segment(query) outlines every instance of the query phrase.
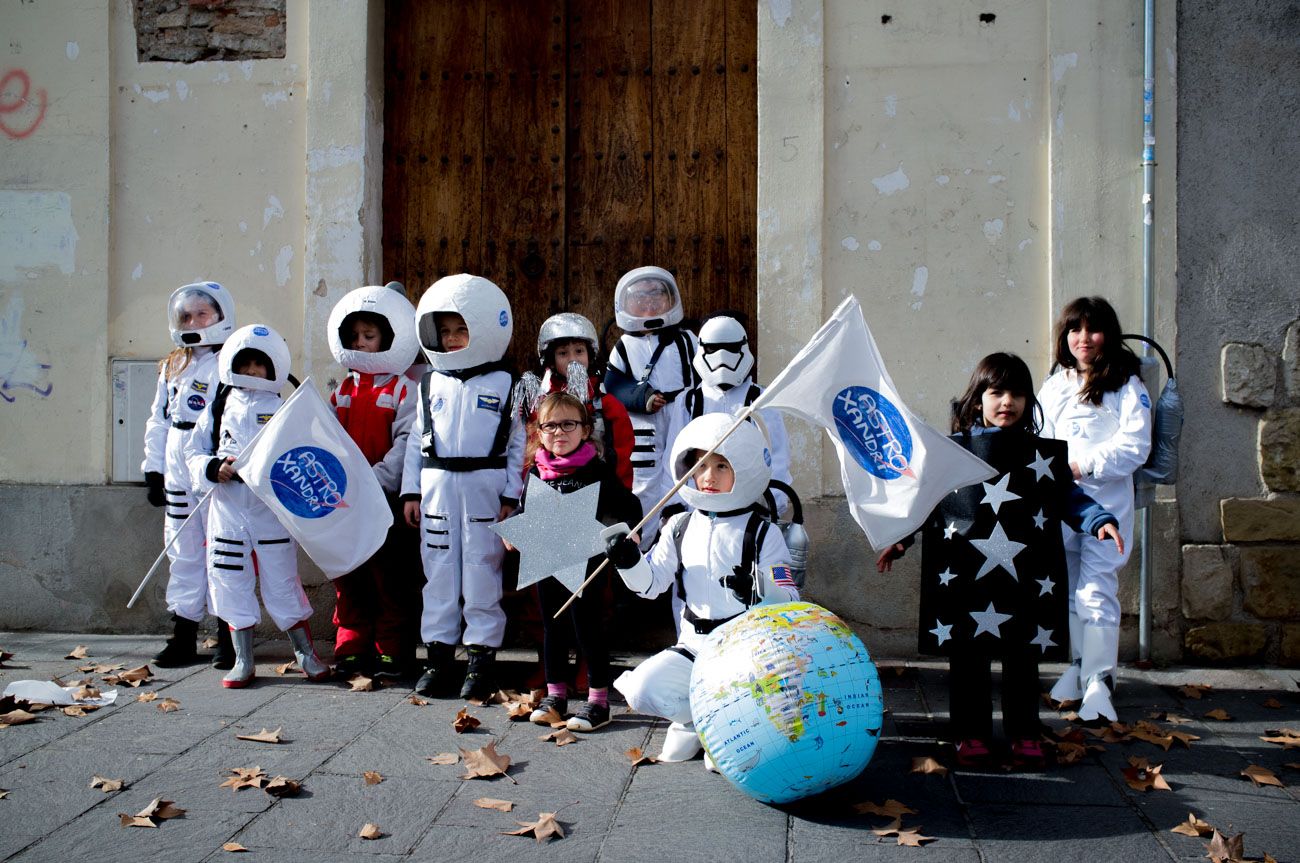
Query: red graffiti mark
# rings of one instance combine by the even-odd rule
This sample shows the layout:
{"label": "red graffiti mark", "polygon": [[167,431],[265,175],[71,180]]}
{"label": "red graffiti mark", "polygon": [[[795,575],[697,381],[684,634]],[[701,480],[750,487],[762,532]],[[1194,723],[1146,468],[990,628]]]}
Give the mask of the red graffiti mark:
{"label": "red graffiti mark", "polygon": [[[34,133],[44,119],[47,105],[46,91],[42,89],[36,90],[34,100],[30,99],[31,87],[30,79],[26,71],[21,69],[9,69],[0,80],[0,131],[12,139],[23,139]],[[36,117],[24,128],[14,128],[5,122],[4,115],[13,114],[21,111],[30,116],[32,103],[36,104]],[[10,82],[17,80],[21,91],[12,97],[9,92]]]}

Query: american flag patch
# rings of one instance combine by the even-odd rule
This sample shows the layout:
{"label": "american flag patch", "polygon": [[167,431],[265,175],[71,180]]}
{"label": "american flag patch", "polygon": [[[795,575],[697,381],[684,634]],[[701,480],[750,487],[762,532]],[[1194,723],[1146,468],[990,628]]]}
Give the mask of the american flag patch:
{"label": "american flag patch", "polygon": [[796,582],[794,581],[790,567],[782,565],[771,566],[771,574],[773,583],[777,586],[797,590],[798,588]]}

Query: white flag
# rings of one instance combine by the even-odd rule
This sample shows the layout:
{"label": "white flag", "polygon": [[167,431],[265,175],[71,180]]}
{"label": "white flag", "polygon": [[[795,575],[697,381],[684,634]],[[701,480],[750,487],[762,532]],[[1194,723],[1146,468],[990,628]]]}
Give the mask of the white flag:
{"label": "white flag", "polygon": [[864,320],[857,299],[851,294],[754,403],[753,409],[772,407],[789,412],[825,428],[839,455],[842,479],[852,516],[878,551],[917,531],[937,503],[953,490],[997,475],[993,468],[913,415],[901,401]]}
{"label": "white flag", "polygon": [[392,511],[370,464],[308,379],[294,391],[232,465],[250,489],[273,511],[282,524],[328,577],[334,579],[353,570],[379,550],[393,521]]}

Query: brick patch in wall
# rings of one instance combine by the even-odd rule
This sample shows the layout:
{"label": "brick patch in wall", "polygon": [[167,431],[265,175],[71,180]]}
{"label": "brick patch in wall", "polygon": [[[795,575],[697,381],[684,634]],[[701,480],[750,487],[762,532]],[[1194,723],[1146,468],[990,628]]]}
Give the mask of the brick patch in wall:
{"label": "brick patch in wall", "polygon": [[1184,641],[1188,654],[1198,659],[1213,662],[1223,662],[1252,659],[1263,654],[1268,640],[1267,631],[1264,625],[1256,623],[1217,622],[1191,628],[1187,631]]}
{"label": "brick patch in wall", "polygon": [[139,62],[162,61],[187,63],[213,60],[236,61],[285,57],[286,35],[286,0],[134,0],[137,58]]}
{"label": "brick patch in wall", "polygon": [[1263,619],[1300,621],[1300,557],[1295,546],[1277,545],[1273,546],[1249,546],[1240,548],[1240,578],[1243,594],[1243,610],[1256,617]]}

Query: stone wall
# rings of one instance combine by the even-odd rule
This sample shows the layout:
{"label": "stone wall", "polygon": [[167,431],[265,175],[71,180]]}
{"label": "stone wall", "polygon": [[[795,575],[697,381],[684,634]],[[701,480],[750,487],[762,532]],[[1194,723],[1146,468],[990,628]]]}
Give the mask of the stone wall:
{"label": "stone wall", "polygon": [[135,0],[135,22],[137,57],[139,61],[169,61],[189,63],[205,60],[227,60],[232,61],[286,57],[286,0]]}

